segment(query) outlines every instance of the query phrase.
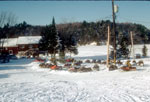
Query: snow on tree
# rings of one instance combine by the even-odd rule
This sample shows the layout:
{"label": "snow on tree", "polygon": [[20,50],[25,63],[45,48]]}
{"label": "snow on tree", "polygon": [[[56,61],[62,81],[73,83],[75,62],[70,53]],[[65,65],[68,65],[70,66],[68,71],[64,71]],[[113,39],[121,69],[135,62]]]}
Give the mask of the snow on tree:
{"label": "snow on tree", "polygon": [[118,41],[118,46],[119,44],[117,51],[117,57],[120,57],[118,58],[123,57],[124,58],[128,58],[129,54],[129,50],[128,46],[129,46],[128,34],[126,33],[120,33]]}
{"label": "snow on tree", "polygon": [[145,58],[147,56],[147,52],[148,50],[145,44],[142,49],[142,53]]}

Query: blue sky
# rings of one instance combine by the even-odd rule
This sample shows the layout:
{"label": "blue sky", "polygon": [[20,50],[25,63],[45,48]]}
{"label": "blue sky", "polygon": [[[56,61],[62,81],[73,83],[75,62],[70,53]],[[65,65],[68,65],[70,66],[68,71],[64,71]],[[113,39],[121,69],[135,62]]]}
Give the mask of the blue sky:
{"label": "blue sky", "polygon": [[[37,25],[43,25],[50,24],[52,20],[53,15],[54,16],[57,24],[62,23],[70,22],[74,22],[78,21],[79,22],[85,20],[90,22],[91,21],[105,20],[107,19],[112,20],[112,8],[111,1],[1,1],[0,4],[0,12],[3,11],[10,12],[14,13],[17,17],[18,19],[18,23],[25,21],[30,24]],[[133,22],[142,24],[149,28],[150,28],[150,11],[149,13],[150,7],[150,2],[148,1],[116,1],[115,4],[117,4],[119,7],[119,12],[117,13],[117,17],[116,22]]]}

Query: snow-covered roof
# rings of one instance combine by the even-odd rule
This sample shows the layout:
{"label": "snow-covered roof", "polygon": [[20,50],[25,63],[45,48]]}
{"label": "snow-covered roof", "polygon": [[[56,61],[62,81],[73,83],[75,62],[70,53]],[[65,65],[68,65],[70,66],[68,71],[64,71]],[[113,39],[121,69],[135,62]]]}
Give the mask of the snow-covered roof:
{"label": "snow-covered roof", "polygon": [[19,39],[18,40],[17,44],[38,44],[40,39],[41,39],[41,36],[21,36],[17,38]]}
{"label": "snow-covered roof", "polygon": [[1,39],[1,42],[5,42],[4,43],[3,47],[15,47],[19,44],[38,44],[41,38],[41,36],[20,36],[22,37],[15,38],[11,38]]}
{"label": "snow-covered roof", "polygon": [[7,39],[8,38],[0,40],[3,42],[4,40],[4,45],[2,46],[7,47],[16,47],[17,46],[17,42],[18,38],[9,38]]}

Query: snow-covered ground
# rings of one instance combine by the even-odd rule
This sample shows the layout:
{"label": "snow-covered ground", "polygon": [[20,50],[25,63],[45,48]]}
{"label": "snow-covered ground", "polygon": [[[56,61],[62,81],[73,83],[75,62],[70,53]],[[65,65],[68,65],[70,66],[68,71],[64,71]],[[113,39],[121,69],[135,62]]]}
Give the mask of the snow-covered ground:
{"label": "snow-covered ground", "polygon": [[[97,72],[79,73],[71,73],[67,71],[52,71],[49,69],[42,69],[38,67],[39,63],[33,61],[33,59],[26,59],[12,60],[10,63],[0,64],[0,102],[150,102],[150,58],[143,58],[145,65],[144,67],[137,67],[138,70],[134,71],[126,72],[119,70],[112,71],[108,71],[105,65],[100,65],[101,70]],[[79,54],[73,57],[82,60],[89,59],[106,59],[107,47],[105,46],[91,46],[83,46],[79,47]],[[141,53],[142,46],[135,46],[135,53]],[[150,46],[147,47],[150,49]]]}

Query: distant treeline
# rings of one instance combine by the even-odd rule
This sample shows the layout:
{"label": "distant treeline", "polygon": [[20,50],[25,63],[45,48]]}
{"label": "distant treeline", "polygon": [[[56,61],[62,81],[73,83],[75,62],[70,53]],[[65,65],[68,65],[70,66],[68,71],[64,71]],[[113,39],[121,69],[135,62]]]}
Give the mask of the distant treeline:
{"label": "distant treeline", "polygon": [[[77,38],[78,44],[83,45],[88,44],[92,42],[96,42],[99,46],[100,45],[106,42],[107,38],[107,31],[108,24],[110,27],[112,32],[112,22],[108,20],[104,21],[103,19],[102,21],[94,22],[87,22],[87,21],[71,23],[63,24],[57,24],[57,30],[60,35],[64,37],[64,39],[71,35],[72,35]],[[146,43],[150,43],[150,29],[149,29],[144,26],[140,24],[126,23],[117,23],[116,26],[116,32],[119,42],[119,37],[120,35],[124,35],[128,36],[130,43],[130,31],[134,32],[133,33],[133,37],[135,45],[136,44]],[[5,36],[6,37],[10,37],[27,36],[31,36],[41,35],[41,31],[46,27],[44,26],[35,26],[28,24],[25,22],[17,24],[14,26],[5,25],[3,28],[0,28],[0,34],[1,38]],[[113,35],[110,37],[113,38]]]}

